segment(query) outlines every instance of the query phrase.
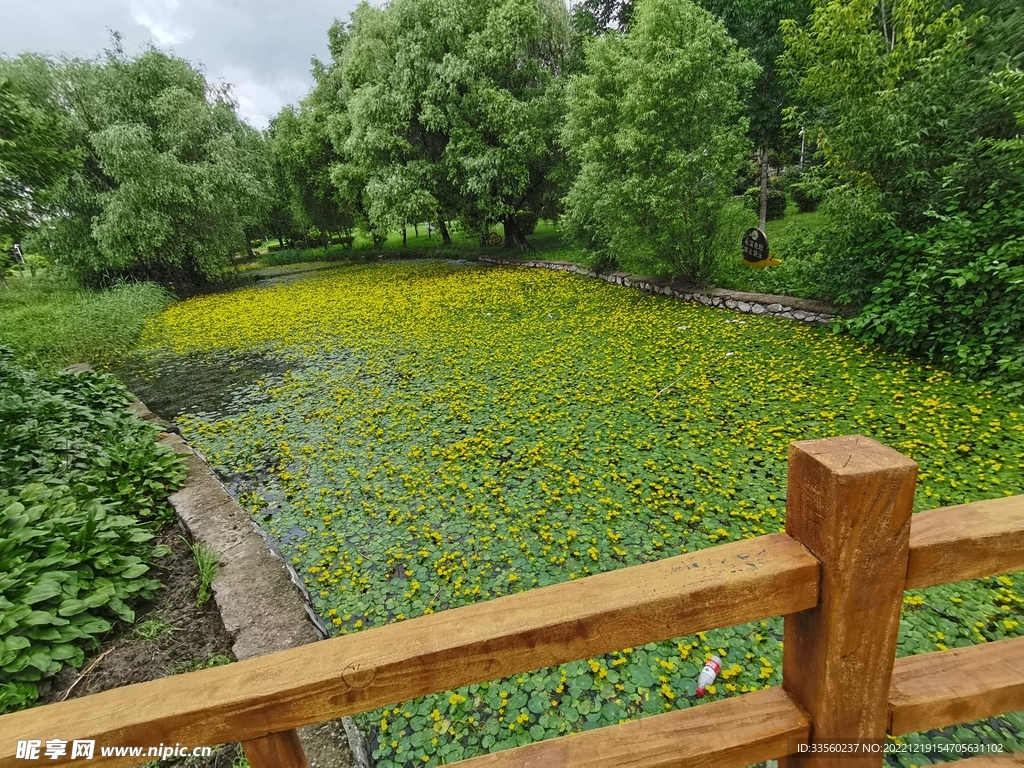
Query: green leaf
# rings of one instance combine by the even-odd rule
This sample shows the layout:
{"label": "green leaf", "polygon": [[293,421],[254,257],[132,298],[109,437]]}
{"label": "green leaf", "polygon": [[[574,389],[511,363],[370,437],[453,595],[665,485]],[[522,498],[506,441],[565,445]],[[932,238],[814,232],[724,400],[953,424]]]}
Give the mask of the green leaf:
{"label": "green leaf", "polygon": [[47,600],[60,594],[62,589],[59,584],[53,581],[48,580],[44,581],[40,581],[31,586],[20,598],[22,602],[28,605],[32,605]]}

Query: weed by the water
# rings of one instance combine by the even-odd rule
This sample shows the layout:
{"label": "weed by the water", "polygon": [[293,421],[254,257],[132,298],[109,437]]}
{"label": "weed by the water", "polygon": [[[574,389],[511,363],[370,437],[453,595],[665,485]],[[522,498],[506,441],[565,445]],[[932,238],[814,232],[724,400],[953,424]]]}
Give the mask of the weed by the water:
{"label": "weed by the water", "polygon": [[125,283],[106,291],[93,291],[79,287],[74,282],[55,273],[46,272],[36,277],[21,275],[8,279],[8,290],[0,289],[0,345],[10,346],[21,361],[40,368],[56,369],[73,362],[86,361],[104,365],[129,351],[139,341],[146,319],[164,309],[171,300],[170,294],[152,283]]}
{"label": "weed by the water", "polygon": [[209,588],[218,575],[220,570],[220,560],[218,554],[206,544],[202,542],[191,543],[182,537],[192,553],[198,571],[197,584],[198,595],[196,605],[201,606],[207,602],[212,595]]}
{"label": "weed by the water", "polygon": [[174,664],[167,668],[167,674],[172,675],[182,674],[234,663],[234,659],[230,656],[226,654],[213,654],[203,658],[196,658]]}

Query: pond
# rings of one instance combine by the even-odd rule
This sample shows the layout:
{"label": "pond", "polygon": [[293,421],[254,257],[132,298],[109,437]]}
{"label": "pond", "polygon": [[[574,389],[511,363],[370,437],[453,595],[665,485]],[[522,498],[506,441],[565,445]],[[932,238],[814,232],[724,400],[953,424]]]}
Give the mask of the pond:
{"label": "pond", "polygon": [[[399,262],[341,267],[177,303],[149,328],[145,353],[120,372],[154,409],[174,419],[271,535],[305,580],[318,612],[341,634],[520,591],[783,529],[788,442],[853,433],[871,435],[920,463],[917,510],[1018,493],[1024,484],[1024,413],[986,390],[911,360],[881,352],[822,327],[705,308],[564,273],[436,262]],[[697,669],[710,652],[724,658],[723,674],[705,701],[781,683],[780,619],[650,645],[405,703],[364,716],[379,765],[431,765],[577,730],[693,705]],[[1019,635],[1024,612],[1024,578],[1019,574],[907,593],[898,650],[903,655]],[[1004,739],[1018,727],[1002,719],[970,727],[977,737]]]}

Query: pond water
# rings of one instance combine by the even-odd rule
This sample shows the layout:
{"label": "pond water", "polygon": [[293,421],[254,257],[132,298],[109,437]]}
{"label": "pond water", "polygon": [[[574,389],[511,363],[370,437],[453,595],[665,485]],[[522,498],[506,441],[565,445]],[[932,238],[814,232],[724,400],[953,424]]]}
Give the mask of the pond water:
{"label": "pond water", "polygon": [[[173,418],[280,546],[306,583],[317,611],[335,632],[343,633],[783,529],[787,456],[789,441],[855,433],[871,436],[913,457],[919,464],[918,510],[1020,492],[1024,481],[1024,419],[1019,409],[983,390],[916,362],[872,349],[818,327],[709,309],[557,272],[429,262],[351,266],[282,277],[229,293],[198,297],[173,305],[149,330],[145,352],[119,369],[129,386],[159,414]],[[364,716],[379,765],[427,765],[693,704],[696,670],[710,652],[726,661],[712,700],[780,683],[780,619],[650,645],[401,704]],[[898,649],[903,655],[1019,635],[1024,616],[1024,580],[1019,574],[908,594]],[[1017,726],[1003,720],[972,726],[985,739],[1006,738]]]}

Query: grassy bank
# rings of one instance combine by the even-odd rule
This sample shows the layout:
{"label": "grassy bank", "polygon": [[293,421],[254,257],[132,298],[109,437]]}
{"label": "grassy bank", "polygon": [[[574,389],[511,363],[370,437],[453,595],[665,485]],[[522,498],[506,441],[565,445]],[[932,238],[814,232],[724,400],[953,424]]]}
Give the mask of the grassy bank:
{"label": "grassy bank", "polygon": [[11,347],[20,361],[33,367],[52,370],[80,360],[103,364],[130,350],[139,338],[146,319],[166,307],[171,299],[170,294],[153,284],[124,284],[102,292],[85,289],[51,270],[35,276],[21,275],[7,278],[8,289],[0,288],[0,346]]}
{"label": "grassy bank", "polygon": [[[528,238],[534,249],[527,254],[518,249],[507,249],[504,244],[480,246],[478,234],[452,230],[452,244],[444,246],[437,231],[428,236],[423,227],[418,235],[410,228],[404,246],[400,232],[392,232],[383,246],[375,247],[367,234],[359,233],[352,247],[334,246],[328,248],[296,249],[260,254],[259,265],[272,266],[311,262],[359,263],[383,258],[435,258],[475,260],[482,255],[552,259],[588,264],[592,261],[583,250],[563,241],[561,228],[553,223],[539,222],[535,232]],[[814,266],[814,256],[810,236],[824,225],[823,213],[800,213],[791,203],[785,217],[767,223],[766,228],[771,249],[783,262],[782,266],[764,270],[753,270],[741,264],[740,243],[736,245],[735,258],[725,258],[712,284],[729,289],[811,298],[825,298]]]}
{"label": "grassy bank", "polygon": [[[310,262],[356,262],[367,261],[382,256],[386,258],[441,258],[474,260],[483,254],[517,256],[526,255],[543,258],[585,261],[585,253],[562,243],[561,231],[557,224],[540,221],[534,233],[527,237],[534,250],[527,254],[517,248],[507,249],[503,241],[496,245],[480,246],[478,234],[452,229],[450,245],[444,245],[439,232],[435,231],[429,234],[421,225],[418,235],[412,228],[408,229],[404,246],[401,231],[391,232],[383,245],[375,246],[367,234],[360,232],[351,247],[336,245],[328,248],[292,249],[261,254],[258,260],[261,265],[272,266]],[[501,235],[499,226],[496,230]]]}

